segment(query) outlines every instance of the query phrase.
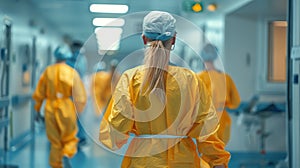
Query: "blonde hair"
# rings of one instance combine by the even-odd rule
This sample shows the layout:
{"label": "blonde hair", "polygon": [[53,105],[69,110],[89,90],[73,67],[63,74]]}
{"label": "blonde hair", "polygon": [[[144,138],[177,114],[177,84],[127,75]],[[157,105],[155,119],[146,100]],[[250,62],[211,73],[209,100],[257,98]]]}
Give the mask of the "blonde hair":
{"label": "blonde hair", "polygon": [[[143,81],[142,80],[141,91],[142,93],[147,94],[151,92],[155,89],[162,89],[165,93],[166,76],[168,65],[169,60],[170,56],[170,52],[168,48],[168,45],[170,45],[170,40],[164,41],[158,40],[154,40],[156,41],[150,41],[149,47],[146,49],[144,61],[145,69],[145,73]],[[165,100],[164,96],[160,94],[161,100]]]}

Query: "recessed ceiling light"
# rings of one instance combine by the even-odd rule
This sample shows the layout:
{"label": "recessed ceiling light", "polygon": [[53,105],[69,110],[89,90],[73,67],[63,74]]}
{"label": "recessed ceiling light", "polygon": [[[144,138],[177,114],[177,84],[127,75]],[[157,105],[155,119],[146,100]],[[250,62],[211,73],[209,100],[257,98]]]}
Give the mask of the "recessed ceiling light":
{"label": "recessed ceiling light", "polygon": [[216,11],[217,7],[217,5],[213,3],[211,5],[210,3],[207,7],[207,11],[208,10],[213,12],[214,11]]}
{"label": "recessed ceiling light", "polygon": [[202,7],[201,3],[196,3],[192,6],[192,10],[195,12],[201,12],[202,11]]}
{"label": "recessed ceiling light", "polygon": [[94,18],[93,21],[93,25],[96,26],[120,26],[120,27],[124,25],[125,22],[124,19],[120,18]]}
{"label": "recessed ceiling light", "polygon": [[98,13],[127,13],[128,11],[128,6],[126,5],[109,4],[91,4],[89,9],[90,9],[91,12]]}

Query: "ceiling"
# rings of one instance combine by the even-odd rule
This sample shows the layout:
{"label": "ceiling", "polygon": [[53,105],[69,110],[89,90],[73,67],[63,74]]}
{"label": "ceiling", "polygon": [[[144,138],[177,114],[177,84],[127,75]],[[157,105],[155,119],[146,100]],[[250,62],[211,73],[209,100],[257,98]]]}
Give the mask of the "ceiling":
{"label": "ceiling", "polygon": [[230,14],[233,14],[242,17],[254,18],[255,19],[261,17],[273,19],[274,18],[281,18],[285,19],[287,15],[287,8],[288,0],[253,0],[252,2],[247,4],[235,11]]}
{"label": "ceiling", "polygon": [[229,12],[241,6],[250,1],[251,0],[201,0],[204,6],[212,2],[218,4],[218,11],[213,13],[208,11],[204,11],[200,13],[187,12],[183,10],[183,3],[186,1],[193,2],[193,0],[153,0],[149,1],[143,0],[114,0],[113,2],[109,0],[103,0],[99,1],[91,0],[30,0],[34,9],[36,9],[38,13],[60,33],[63,35],[66,34],[71,36],[72,38],[85,41],[93,33],[95,28],[92,24],[92,19],[95,17],[120,17],[125,15],[115,14],[97,14],[89,12],[89,5],[93,3],[116,4],[126,4],[129,6],[129,10],[126,15],[132,14],[136,12],[156,10],[161,10],[169,12],[186,18],[197,24],[200,21],[204,19],[211,18],[217,15],[221,15]]}

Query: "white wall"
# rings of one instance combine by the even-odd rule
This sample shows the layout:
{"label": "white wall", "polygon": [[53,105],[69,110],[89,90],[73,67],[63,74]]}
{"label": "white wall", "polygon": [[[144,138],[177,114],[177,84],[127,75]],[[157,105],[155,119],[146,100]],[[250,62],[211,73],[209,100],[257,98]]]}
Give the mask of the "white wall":
{"label": "white wall", "polygon": [[[251,18],[241,17],[237,15],[228,15],[225,19],[224,56],[225,71],[231,75],[239,91],[241,98],[241,102],[248,102],[252,96],[256,94],[260,94],[260,102],[281,102],[285,100],[284,94],[280,96],[268,95],[263,95],[258,85],[262,73],[257,71],[267,66],[266,61],[263,65],[260,58],[264,56],[261,51],[262,49],[261,45],[262,41],[265,41],[265,36],[261,36],[263,30],[261,24],[264,23],[262,18]],[[231,114],[232,122],[232,126],[231,139],[227,147],[228,151],[259,152],[260,150],[260,134],[256,134],[259,129],[260,131],[260,125],[256,125],[251,127],[250,131],[247,130],[245,125],[238,125],[238,116]],[[266,138],[266,152],[286,152],[286,138],[285,117],[284,112],[280,114],[274,114],[266,119],[266,131],[270,132],[270,136]]]}
{"label": "white wall", "polygon": [[[10,84],[10,97],[14,95],[20,95],[29,94],[32,92],[31,83],[27,85],[22,85],[22,66],[24,58],[24,54],[21,48],[25,45],[29,45],[30,51],[30,58],[32,55],[32,45],[33,37],[36,37],[36,51],[37,61],[39,64],[38,72],[41,68],[46,66],[47,55],[45,54],[48,46],[52,46],[52,49],[58,45],[59,39],[59,33],[48,23],[44,20],[42,16],[35,11],[32,5],[29,1],[5,1],[1,0],[0,13],[1,21],[5,18],[9,18],[12,23],[12,34],[11,49]],[[31,111],[31,105],[30,101],[24,103],[14,107],[10,107],[10,112],[11,120],[9,136],[11,140],[12,139],[16,138],[30,130],[31,120],[30,121]],[[2,45],[3,36],[3,32],[1,31],[1,38],[0,40]],[[29,72],[31,73],[32,66],[30,61]],[[41,29],[45,29],[45,33],[40,33]],[[3,26],[3,21],[0,25]]]}
{"label": "white wall", "polygon": [[225,21],[224,54],[225,71],[231,75],[239,91],[242,100],[246,101],[250,99],[255,93],[256,70],[257,66],[256,62],[257,54],[257,35],[258,29],[257,22],[254,20],[247,19],[236,16],[226,16]]}

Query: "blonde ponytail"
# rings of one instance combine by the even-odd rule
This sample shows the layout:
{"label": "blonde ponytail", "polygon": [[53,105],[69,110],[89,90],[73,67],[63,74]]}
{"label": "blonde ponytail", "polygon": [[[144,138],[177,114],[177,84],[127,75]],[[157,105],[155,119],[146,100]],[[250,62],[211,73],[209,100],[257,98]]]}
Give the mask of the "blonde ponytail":
{"label": "blonde ponytail", "polygon": [[[166,74],[170,55],[170,51],[164,46],[168,45],[169,40],[164,42],[160,41],[161,40],[150,41],[150,45],[146,50],[144,61],[145,69],[145,74],[141,87],[141,92],[145,94],[147,94],[151,92],[155,89],[162,89],[165,93]],[[162,94],[160,97],[163,98],[160,100],[165,100],[165,99]]]}

